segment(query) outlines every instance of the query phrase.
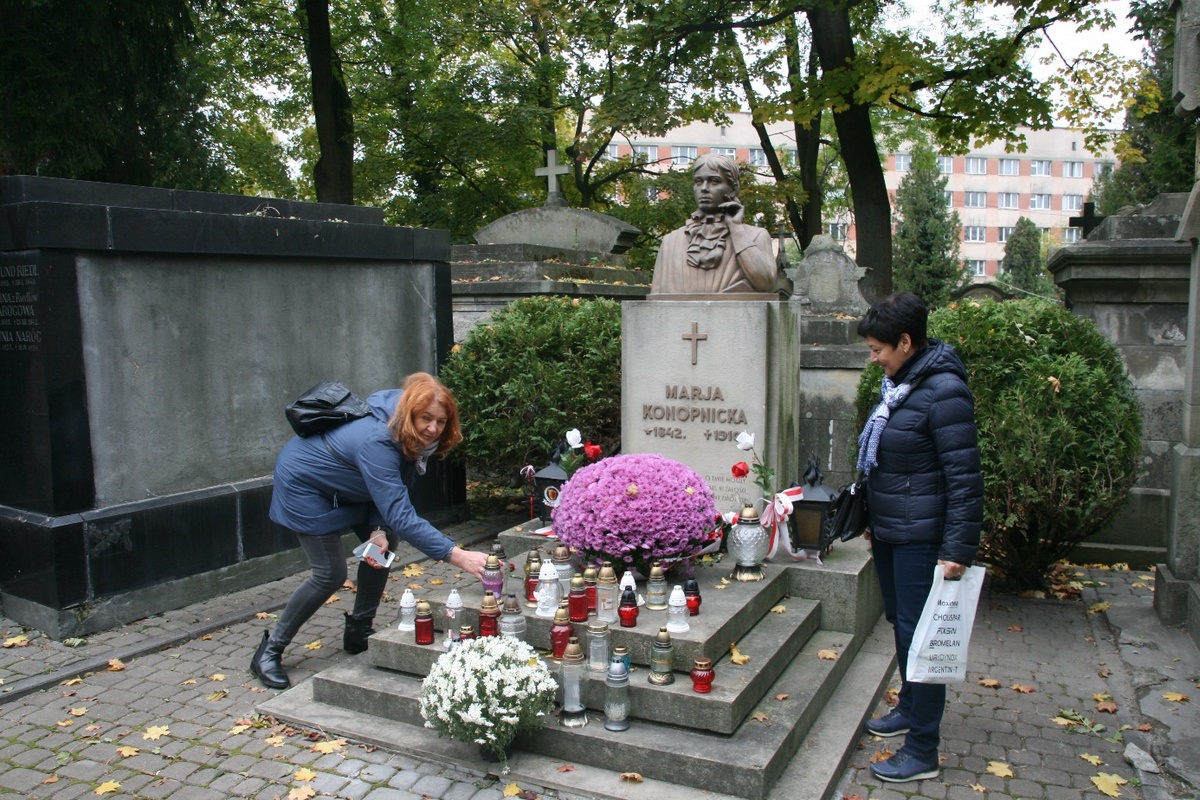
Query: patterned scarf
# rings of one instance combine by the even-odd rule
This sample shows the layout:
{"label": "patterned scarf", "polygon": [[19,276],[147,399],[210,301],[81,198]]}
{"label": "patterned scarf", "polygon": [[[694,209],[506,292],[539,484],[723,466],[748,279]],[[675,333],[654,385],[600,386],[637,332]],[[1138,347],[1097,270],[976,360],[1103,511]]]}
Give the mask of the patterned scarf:
{"label": "patterned scarf", "polygon": [[901,404],[912,389],[912,384],[907,382],[897,386],[889,377],[884,376],[881,387],[882,400],[872,413],[858,438],[858,456],[856,471],[868,476],[874,467],[878,465],[877,453],[881,435],[890,418],[890,412]]}
{"label": "patterned scarf", "polygon": [[697,211],[693,212],[685,226],[685,233],[688,239],[687,258],[688,266],[705,270],[715,269],[721,264],[724,253],[725,244],[728,239],[729,230],[723,213],[709,214]]}
{"label": "patterned scarf", "polygon": [[415,466],[418,475],[424,475],[426,472],[428,458],[435,454],[441,442],[434,442],[423,449],[416,459]]}

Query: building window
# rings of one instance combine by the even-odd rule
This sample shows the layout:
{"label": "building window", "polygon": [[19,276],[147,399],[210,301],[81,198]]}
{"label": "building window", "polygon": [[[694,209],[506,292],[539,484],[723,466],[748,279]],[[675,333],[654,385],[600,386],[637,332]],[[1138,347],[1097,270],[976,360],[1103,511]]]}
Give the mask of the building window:
{"label": "building window", "polygon": [[999,162],[999,174],[1003,176],[1015,176],[1019,175],[1019,160],[1010,158],[1001,158]]}
{"label": "building window", "polygon": [[848,223],[833,222],[828,224],[828,233],[830,237],[837,241],[844,241],[848,234]]}
{"label": "building window", "polygon": [[673,165],[687,165],[692,163],[697,157],[697,147],[691,146],[671,146],[671,157]]}
{"label": "building window", "polygon": [[898,172],[906,172],[910,171],[911,163],[911,154],[895,154],[895,170]]}
{"label": "building window", "polygon": [[1019,208],[1019,194],[1014,192],[1002,192],[998,194],[998,207],[1002,209],[1015,209]]}
{"label": "building window", "polygon": [[949,156],[936,156],[937,169],[944,174],[949,174],[953,172],[953,158]]}
{"label": "building window", "polygon": [[653,145],[645,145],[635,144],[631,146],[633,159],[636,162],[649,162],[657,160],[657,147]]}
{"label": "building window", "polygon": [[1051,194],[1032,194],[1030,197],[1030,203],[1029,208],[1032,210],[1049,210],[1051,207]]}
{"label": "building window", "polygon": [[760,148],[752,148],[749,152],[749,165],[759,167],[767,166],[767,158],[764,150]]}
{"label": "building window", "polygon": [[1064,195],[1062,199],[1062,210],[1067,211],[1079,211],[1082,209],[1083,195]]}
{"label": "building window", "polygon": [[983,226],[964,226],[964,240],[967,242],[986,242],[986,228]]}
{"label": "building window", "polygon": [[1031,163],[1030,176],[1051,176],[1051,162],[1048,160],[1033,160]]}
{"label": "building window", "polygon": [[601,154],[600,160],[607,162],[615,161],[618,157],[618,146],[614,144],[609,144],[604,149]]}
{"label": "building window", "polygon": [[1079,161],[1066,161],[1063,165],[1063,176],[1077,178],[1083,177],[1083,162]]}
{"label": "building window", "polygon": [[943,196],[945,203],[946,208],[953,208],[953,191],[943,190]]}
{"label": "building window", "polygon": [[1110,174],[1114,168],[1114,164],[1111,162],[1099,162],[1094,165],[1094,177],[1099,178],[1102,176]]}
{"label": "building window", "polygon": [[974,276],[981,277],[986,276],[986,262],[982,259],[968,259],[966,263],[969,273]]}
{"label": "building window", "polygon": [[1069,227],[1064,229],[1062,242],[1065,244],[1071,244],[1079,242],[1081,230],[1077,227]]}
{"label": "building window", "polygon": [[715,155],[724,156],[736,159],[737,154],[736,152],[736,148],[728,147],[713,147],[710,152]]}
{"label": "building window", "polygon": [[965,172],[968,174],[982,175],[987,173],[987,162],[986,158],[980,157],[967,157],[965,161]]}
{"label": "building window", "polygon": [[986,192],[970,191],[965,192],[965,207],[970,208],[985,208],[987,195]]}
{"label": "building window", "polygon": [[1008,239],[1015,231],[1015,226],[1003,226],[998,228],[998,243],[1006,243]]}

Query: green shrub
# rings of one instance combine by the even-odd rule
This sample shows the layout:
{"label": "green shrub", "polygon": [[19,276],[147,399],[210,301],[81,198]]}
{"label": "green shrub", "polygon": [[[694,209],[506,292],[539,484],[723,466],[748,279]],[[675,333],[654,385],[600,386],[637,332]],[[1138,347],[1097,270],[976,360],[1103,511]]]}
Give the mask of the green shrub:
{"label": "green shrub", "polygon": [[[1125,501],[1135,478],[1141,446],[1141,418],[1137,399],[1116,348],[1091,323],[1053,303],[1034,299],[1003,302],[963,301],[932,313],[929,334],[953,345],[966,365],[975,401],[985,488],[985,514],[979,559],[991,564],[999,584],[1014,590],[1042,587],[1053,563],[1066,556],[1074,545],[1100,530]],[[859,429],[877,400],[881,370],[873,365],[864,372],[855,401]]]}
{"label": "green shrub", "polygon": [[454,393],[461,412],[467,467],[477,476],[512,484],[527,463],[541,469],[567,429],[578,428],[586,439],[601,445],[606,455],[620,447],[620,333],[621,323],[620,304],[607,299],[577,300],[561,297],[534,297],[517,300],[474,328],[442,369],[440,377]]}

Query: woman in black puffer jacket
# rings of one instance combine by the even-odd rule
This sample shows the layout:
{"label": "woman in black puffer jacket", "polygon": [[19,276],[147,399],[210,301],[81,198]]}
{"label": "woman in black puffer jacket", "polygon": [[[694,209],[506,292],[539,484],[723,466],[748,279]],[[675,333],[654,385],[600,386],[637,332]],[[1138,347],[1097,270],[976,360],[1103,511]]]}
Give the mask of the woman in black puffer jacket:
{"label": "woman in black puffer jacket", "polygon": [[973,401],[963,363],[949,344],[926,337],[928,312],[923,300],[910,293],[896,293],[873,305],[858,325],[858,333],[866,339],[873,361],[885,371],[880,400],[859,437],[858,470],[868,475],[869,531],[887,619],[893,624],[902,685],[897,706],[885,716],[867,721],[867,731],[883,737],[907,734],[904,746],[890,759],[872,765],[872,772],[881,780],[899,782],[937,777],[939,729],[946,698],[945,684],[917,684],[904,680],[907,655],[916,625],[932,585],[935,565],[941,565],[948,580],[960,577],[976,556],[983,514],[983,484]]}

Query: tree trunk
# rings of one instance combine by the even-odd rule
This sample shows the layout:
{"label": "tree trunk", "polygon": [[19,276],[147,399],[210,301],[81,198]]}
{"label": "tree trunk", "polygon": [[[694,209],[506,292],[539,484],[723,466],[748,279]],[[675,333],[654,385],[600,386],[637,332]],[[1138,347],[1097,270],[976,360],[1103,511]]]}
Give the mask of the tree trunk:
{"label": "tree trunk", "polygon": [[[834,112],[834,120],[853,195],[856,232],[856,261],[871,270],[859,285],[867,302],[873,302],[892,292],[890,202],[888,198],[883,169],[877,150],[868,106],[854,102],[852,96],[847,96],[848,109]],[[848,12],[842,7],[813,9],[807,12],[813,36],[813,40],[823,72],[832,73],[856,59]]]}
{"label": "tree trunk", "polygon": [[[813,237],[822,232],[823,193],[818,171],[821,113],[819,112],[807,126],[794,124],[794,134],[797,145],[797,159],[802,185],[805,191],[805,198],[794,224],[801,250],[807,249]],[[789,78],[794,96],[793,102],[798,104],[805,80],[801,74],[800,59],[799,34],[794,16],[788,19],[785,32]],[[810,82],[815,82],[818,68],[816,49],[810,48],[807,69],[807,77]]]}
{"label": "tree trunk", "polygon": [[306,53],[310,69],[312,89],[312,104],[316,125],[320,155],[314,167],[314,180],[318,202],[353,204],[353,160],[354,126],[351,104],[339,60],[333,49],[327,0],[303,0],[302,11]]}

